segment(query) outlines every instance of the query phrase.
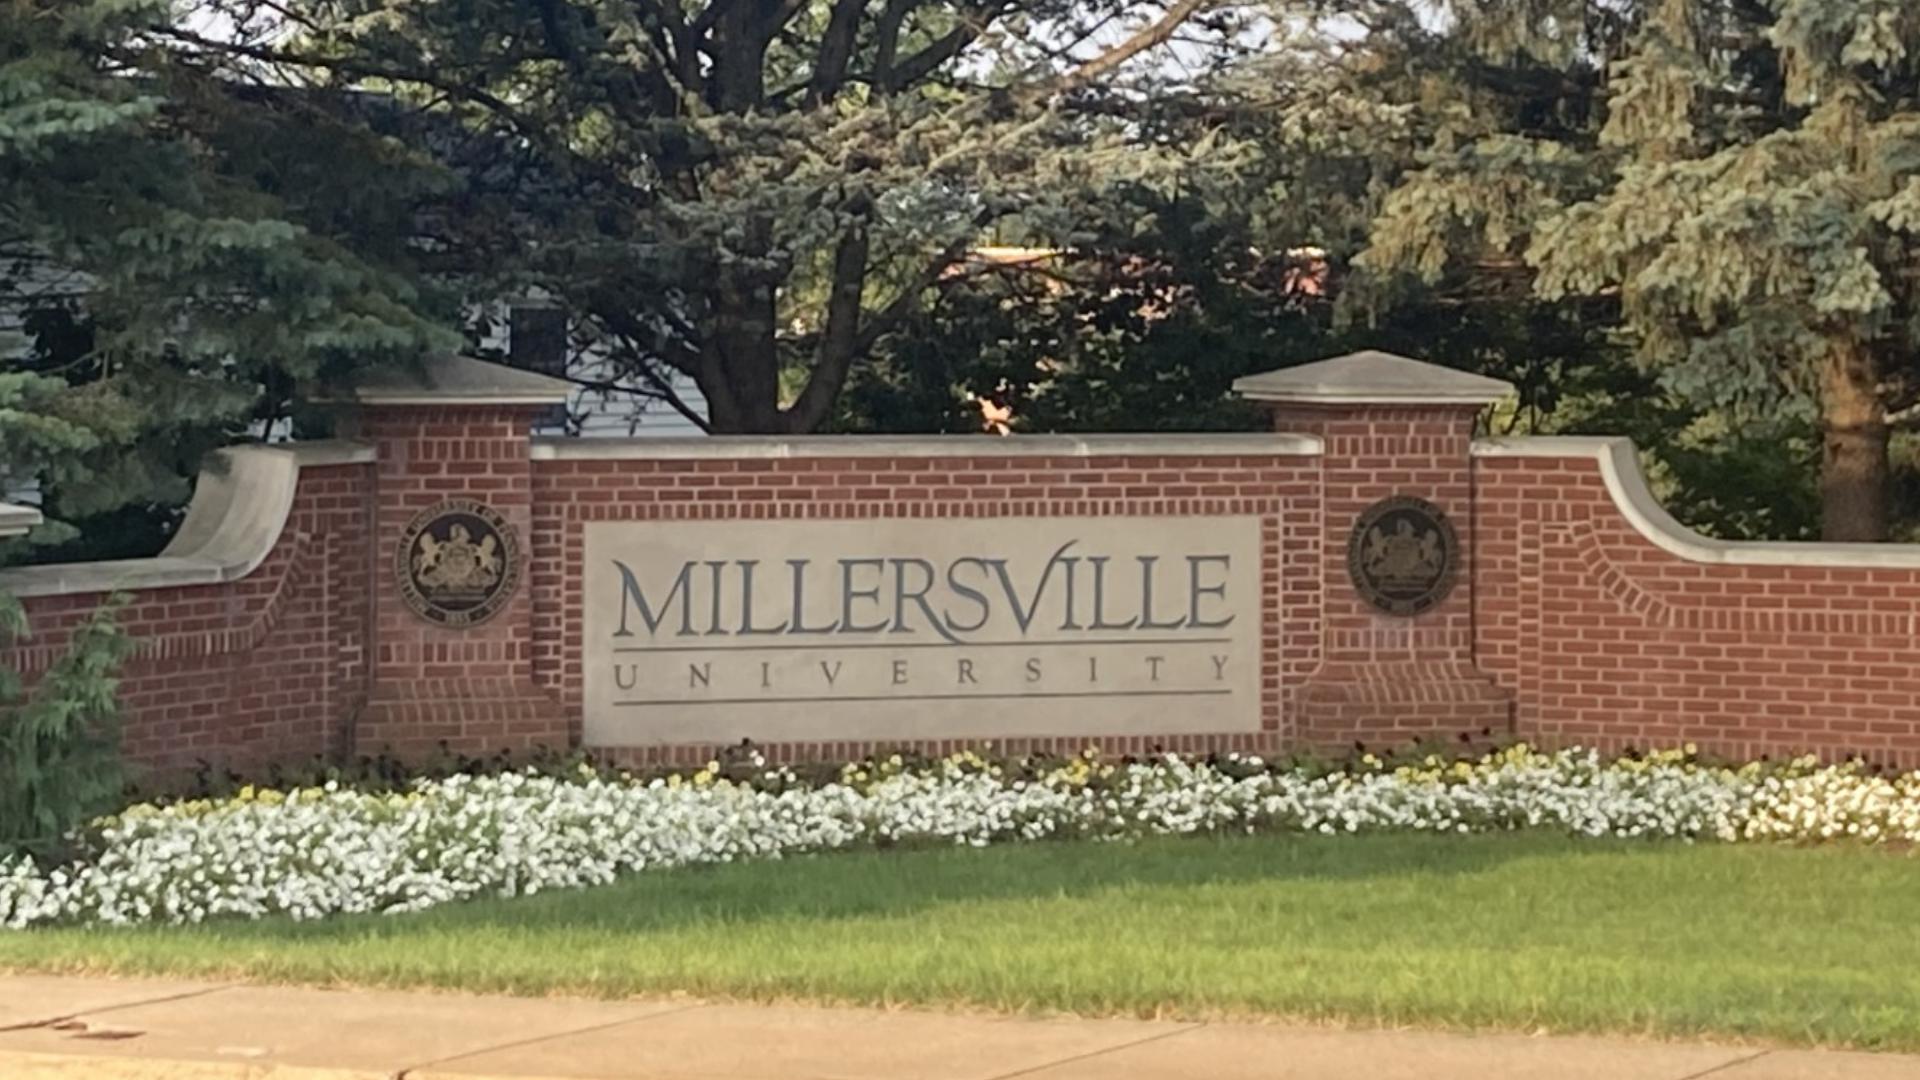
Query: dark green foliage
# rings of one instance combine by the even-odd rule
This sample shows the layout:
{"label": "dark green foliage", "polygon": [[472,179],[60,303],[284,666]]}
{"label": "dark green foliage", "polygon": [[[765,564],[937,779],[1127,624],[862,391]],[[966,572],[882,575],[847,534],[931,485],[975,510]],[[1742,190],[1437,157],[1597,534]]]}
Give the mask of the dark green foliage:
{"label": "dark green foliage", "polygon": [[[1910,405],[1911,242],[1920,213],[1910,115],[1913,17],[1885,0],[1783,0],[1777,5],[1483,0],[1434,21],[1399,0],[1279,3],[1270,12],[1302,30],[1256,51],[1227,46],[1239,17],[1210,2],[1186,11],[1190,69],[1176,76],[1149,53],[1062,88],[1097,49],[1050,55],[1022,31],[1035,24],[1139,26],[1140,4],[1026,0],[982,13],[947,0],[800,3],[753,10],[713,3],[455,0],[254,3],[0,0],[0,169],[0,299],[27,304],[29,349],[0,367],[0,483],[36,482],[50,518],[40,559],[147,553],[163,540],[204,451],[300,412],[307,379],[450,344],[458,301],[537,285],[567,304],[575,337],[610,356],[624,385],[657,395],[666,376],[701,381],[722,429],[977,432],[980,397],[1009,408],[1019,431],[1253,430],[1263,418],[1225,395],[1236,376],[1371,346],[1514,380],[1520,405],[1493,417],[1488,432],[1630,434],[1646,451],[1660,493],[1687,523],[1723,536],[1813,536],[1820,432],[1806,362],[1820,342],[1876,332],[1890,410]],[[989,235],[1062,252],[1036,265],[982,267],[965,254]],[[29,271],[55,264],[82,272],[82,295],[40,293]],[[1646,236],[1619,224],[1644,206],[1662,207]],[[1804,150],[1859,135],[1832,163]],[[1337,35],[1308,19],[1357,16]],[[219,35],[185,13],[227,15]]]}
{"label": "dark green foliage", "polygon": [[[1427,143],[1374,216],[1362,263],[1377,276],[1411,275],[1428,284],[1493,268],[1521,278],[1541,299],[1604,298],[1619,306],[1613,322],[1637,361],[1660,375],[1662,388],[1715,418],[1730,441],[1765,440],[1784,460],[1799,460],[1809,421],[1819,426],[1823,536],[1833,539],[1880,540],[1887,534],[1888,418],[1920,395],[1912,358],[1920,340],[1920,292],[1915,289],[1920,230],[1920,6],[1898,0],[1492,0],[1448,5],[1452,19],[1422,24],[1402,0],[1369,0],[1367,49],[1386,79],[1414,88]],[[1748,524],[1796,534],[1782,503]],[[1738,473],[1721,481],[1727,489],[1753,476]]]}
{"label": "dark green foliage", "polygon": [[[1076,252],[1009,257],[1001,266],[943,286],[933,304],[880,346],[880,356],[852,380],[837,423],[844,430],[978,432],[983,419],[969,392],[1013,410],[1012,430],[1026,432],[1262,430],[1265,415],[1227,396],[1239,376],[1367,348],[1384,349],[1502,378],[1517,386],[1517,401],[1488,417],[1488,435],[1561,434],[1623,435],[1644,449],[1655,486],[1677,518],[1714,536],[1807,539],[1818,535],[1817,446],[1806,420],[1768,419],[1706,408],[1673,392],[1608,334],[1618,310],[1606,302],[1548,301],[1462,275],[1430,287],[1409,287],[1390,304],[1360,315],[1337,300],[1350,275],[1339,259],[1283,250],[1236,209],[1138,192],[1129,226],[1100,234]],[[1250,173],[1247,203],[1259,197]]]}
{"label": "dark green foliage", "polygon": [[[22,852],[44,856],[59,855],[71,831],[93,817],[117,809],[124,783],[118,741],[117,668],[131,644],[114,619],[118,598],[96,612],[74,632],[67,652],[43,675],[30,693],[24,693],[18,675],[0,667],[0,855]],[[0,591],[0,646],[26,635],[25,615],[15,599]]]}
{"label": "dark green foliage", "polygon": [[[451,304],[407,245],[413,230],[394,228],[445,175],[399,147],[325,125],[289,92],[262,91],[158,52],[142,31],[175,15],[177,6],[153,0],[0,0],[0,314],[20,328],[0,345],[0,491],[32,493],[49,519],[33,543],[70,541],[78,523],[123,506],[147,507],[159,526],[181,502],[205,452],[289,415],[303,384],[364,365],[408,363],[428,349],[458,347]],[[148,555],[162,537],[149,532],[133,549]],[[23,557],[18,542],[0,560]]]}

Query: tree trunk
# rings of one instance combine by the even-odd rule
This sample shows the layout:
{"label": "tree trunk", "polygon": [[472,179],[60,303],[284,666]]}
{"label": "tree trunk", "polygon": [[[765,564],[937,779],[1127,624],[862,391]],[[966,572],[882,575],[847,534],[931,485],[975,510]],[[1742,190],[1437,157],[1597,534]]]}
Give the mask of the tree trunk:
{"label": "tree trunk", "polygon": [[[783,434],[785,419],[780,407],[780,367],[776,320],[775,276],[757,259],[739,258],[716,268],[707,299],[707,323],[702,329],[704,356],[697,382],[708,402],[710,427],[713,434]],[[747,252],[764,253],[772,249],[772,224],[764,219],[748,221],[741,246]]]}
{"label": "tree trunk", "polygon": [[816,360],[803,389],[787,413],[788,429],[797,434],[806,434],[820,426],[831,414],[843,388],[860,343],[862,296],[868,268],[869,240],[865,224],[857,224],[844,233],[836,246],[822,339]]}
{"label": "tree trunk", "polygon": [[717,350],[717,364],[705,365],[714,377],[697,379],[709,404],[709,420],[713,434],[772,434],[785,432],[785,418],[780,409],[779,367],[773,289],[750,272],[724,269],[710,299],[709,348]]}
{"label": "tree trunk", "polygon": [[1821,482],[1823,539],[1830,541],[1881,541],[1887,538],[1888,462],[1888,432],[1878,386],[1878,373],[1872,346],[1849,335],[1836,335],[1821,365],[1821,412],[1823,443]]}

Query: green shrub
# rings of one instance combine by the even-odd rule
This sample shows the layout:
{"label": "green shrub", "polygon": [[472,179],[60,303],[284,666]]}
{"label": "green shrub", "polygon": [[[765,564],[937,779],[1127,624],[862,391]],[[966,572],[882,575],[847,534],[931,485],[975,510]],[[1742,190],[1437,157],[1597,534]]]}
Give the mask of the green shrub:
{"label": "green shrub", "polygon": [[[113,597],[76,630],[66,653],[51,667],[29,695],[18,673],[0,667],[0,855],[22,852],[44,856],[57,855],[71,830],[95,816],[116,809],[125,783],[120,755],[116,672],[131,644],[114,617],[125,598]],[[0,643],[13,641],[27,634],[25,612],[13,597],[0,592]]]}

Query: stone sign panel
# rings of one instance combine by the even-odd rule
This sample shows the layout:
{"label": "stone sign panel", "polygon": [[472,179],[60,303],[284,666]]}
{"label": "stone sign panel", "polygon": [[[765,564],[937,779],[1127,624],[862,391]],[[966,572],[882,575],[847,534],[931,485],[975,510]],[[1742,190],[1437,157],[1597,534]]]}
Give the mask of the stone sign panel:
{"label": "stone sign panel", "polygon": [[1260,527],[1254,517],[1136,517],[585,523],[584,740],[589,747],[716,742],[1208,733],[1258,730],[1260,719]]}

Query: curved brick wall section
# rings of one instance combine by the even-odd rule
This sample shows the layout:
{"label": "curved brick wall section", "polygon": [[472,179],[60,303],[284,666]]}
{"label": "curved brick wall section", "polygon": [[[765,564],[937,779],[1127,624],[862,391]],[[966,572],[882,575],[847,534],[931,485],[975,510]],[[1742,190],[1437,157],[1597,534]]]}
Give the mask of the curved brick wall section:
{"label": "curved brick wall section", "polygon": [[[341,753],[349,746],[348,724],[364,694],[366,626],[364,557],[371,469],[364,464],[302,467],[287,521],[263,562],[248,575],[227,583],[133,590],[120,622],[136,640],[136,652],[121,673],[125,748],[131,760],[162,769],[191,766],[198,761],[253,763]],[[60,652],[70,634],[108,595],[96,591],[25,598],[33,638],[0,652],[0,662],[24,671],[30,684]]]}
{"label": "curved brick wall section", "polygon": [[[1115,753],[1235,750],[1268,753],[1290,741],[1289,699],[1320,661],[1320,498],[1318,456],[1209,454],[1053,456],[1048,455],[828,456],[737,458],[693,454],[679,459],[638,447],[633,458],[590,460],[545,457],[534,462],[533,598],[535,679],[561,699],[578,739],[582,696],[582,526],[589,521],[706,520],[771,521],[801,519],[951,518],[1258,515],[1262,521],[1263,709],[1261,733],[1164,737],[995,739],[1001,748],[1076,753],[1092,744]],[[761,749],[776,760],[845,759],[878,749],[910,746],[936,754],[979,744],[979,740],[923,740],[770,743]],[[620,749],[614,756],[636,762],[705,762],[715,749],[710,744]]]}
{"label": "curved brick wall section", "polygon": [[1915,549],[1883,545],[1867,550],[1830,545],[1719,544],[1666,529],[1669,542],[1697,541],[1738,562],[1700,562],[1665,549],[1637,527],[1609,487],[1603,463],[1610,444],[1572,454],[1527,454],[1523,439],[1503,453],[1475,458],[1478,663],[1514,695],[1517,734],[1547,743],[1646,747],[1694,742],[1734,756],[1860,753],[1875,761],[1920,764],[1920,568],[1849,565],[1864,560],[1920,562]]}

